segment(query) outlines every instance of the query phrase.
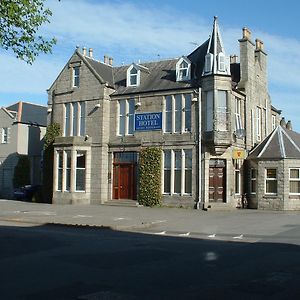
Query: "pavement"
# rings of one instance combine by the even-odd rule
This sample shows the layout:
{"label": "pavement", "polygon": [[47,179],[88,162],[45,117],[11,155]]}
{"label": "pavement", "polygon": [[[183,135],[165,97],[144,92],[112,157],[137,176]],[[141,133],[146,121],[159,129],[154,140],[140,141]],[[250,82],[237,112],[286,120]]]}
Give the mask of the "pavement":
{"label": "pavement", "polygon": [[300,211],[262,211],[245,209],[230,211],[210,211],[176,208],[156,207],[152,208],[146,207],[130,207],[99,205],[62,205],[31,203],[1,199],[0,204],[0,225],[8,226],[29,226],[50,224],[89,227],[109,228],[114,230],[136,232],[150,234],[220,240],[246,242],[254,243],[263,240],[265,242],[279,242],[300,245]]}

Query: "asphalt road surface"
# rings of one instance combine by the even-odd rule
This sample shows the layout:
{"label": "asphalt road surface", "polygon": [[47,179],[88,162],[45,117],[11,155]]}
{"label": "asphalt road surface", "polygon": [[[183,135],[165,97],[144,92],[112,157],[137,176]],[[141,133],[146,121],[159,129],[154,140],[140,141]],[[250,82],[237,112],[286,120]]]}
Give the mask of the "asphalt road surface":
{"label": "asphalt road surface", "polygon": [[0,299],[44,300],[77,299],[81,300],[160,299],[300,299],[300,250],[299,245],[300,227],[295,225],[285,228],[285,231],[259,240],[246,240],[241,236],[236,236],[226,240],[216,239],[213,234],[205,238],[191,236],[187,233],[175,236],[165,235],[165,232],[152,230],[151,234],[139,232],[128,232],[97,228],[53,225],[41,225],[1,220],[0,225]]}

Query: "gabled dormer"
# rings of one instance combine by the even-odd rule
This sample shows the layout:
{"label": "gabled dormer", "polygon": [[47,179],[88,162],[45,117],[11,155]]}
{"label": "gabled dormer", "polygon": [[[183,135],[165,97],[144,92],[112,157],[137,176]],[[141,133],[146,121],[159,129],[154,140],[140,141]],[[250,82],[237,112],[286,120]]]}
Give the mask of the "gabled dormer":
{"label": "gabled dormer", "polygon": [[129,87],[136,87],[140,85],[141,81],[141,73],[149,73],[149,69],[146,67],[139,64],[133,63],[128,67],[127,72],[127,77],[126,86]]}
{"label": "gabled dormer", "polygon": [[185,58],[184,56],[180,58],[176,64],[176,81],[187,81],[191,80],[191,64],[190,60],[186,57]]}
{"label": "gabled dormer", "polygon": [[203,72],[202,76],[208,75],[219,74],[226,75],[230,75],[230,68],[229,59],[230,58],[226,57],[224,48],[220,33],[218,24],[217,17],[214,17],[214,22],[212,35],[210,37],[206,55],[205,56],[205,63]]}
{"label": "gabled dormer", "polygon": [[134,86],[139,86],[140,84],[140,71],[136,64],[132,64],[127,70],[127,87]]}

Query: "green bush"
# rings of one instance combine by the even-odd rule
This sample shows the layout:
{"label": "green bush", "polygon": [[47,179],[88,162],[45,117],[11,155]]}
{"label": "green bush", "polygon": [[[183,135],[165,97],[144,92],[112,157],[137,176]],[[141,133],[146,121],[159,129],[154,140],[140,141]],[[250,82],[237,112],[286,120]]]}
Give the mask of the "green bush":
{"label": "green bush", "polygon": [[141,150],[140,154],[139,165],[139,195],[138,200],[139,204],[146,206],[150,206],[161,205],[161,197],[162,199],[161,190],[161,158],[162,152],[160,148],[154,147],[149,147]]}
{"label": "green bush", "polygon": [[51,123],[53,124],[48,125],[46,133],[44,137],[44,143],[43,166],[43,186],[44,202],[51,203],[52,203],[53,185],[53,166],[54,152],[54,148],[53,144],[56,137],[61,135],[60,125],[56,123]]}
{"label": "green bush", "polygon": [[17,188],[25,185],[29,185],[30,183],[30,161],[27,155],[20,155],[18,161],[17,165],[15,166],[14,171],[13,184],[15,188]]}

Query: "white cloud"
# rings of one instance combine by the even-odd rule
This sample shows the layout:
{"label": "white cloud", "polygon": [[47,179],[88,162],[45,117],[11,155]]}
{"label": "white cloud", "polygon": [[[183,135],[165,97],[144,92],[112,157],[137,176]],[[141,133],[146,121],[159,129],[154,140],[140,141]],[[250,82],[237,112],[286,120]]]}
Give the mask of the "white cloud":
{"label": "white cloud", "polygon": [[[0,87],[0,92],[36,93],[45,94],[45,90],[51,85],[74,50],[77,44],[88,47],[93,47],[95,57],[102,59],[104,53],[113,56],[116,64],[127,63],[140,60],[156,60],[159,54],[161,58],[177,57],[191,52],[195,47],[191,42],[203,43],[208,37],[212,29],[213,18],[207,20],[193,12],[188,16],[165,6],[156,7],[147,5],[143,7],[118,1],[114,2],[65,0],[61,1],[54,0],[48,2],[53,13],[49,26],[45,26],[43,30],[46,35],[58,37],[58,44],[54,50],[54,54],[40,57],[31,67],[9,55],[0,54],[1,68],[0,79],[2,83]],[[300,79],[300,41],[290,37],[275,36],[265,32],[253,32],[253,41],[257,36],[264,41],[265,49],[268,54],[268,65],[271,96],[275,106],[284,110],[286,116],[297,117],[296,110]],[[239,45],[238,40],[242,35],[242,28],[233,28],[228,24],[223,24],[221,17],[220,26],[227,55],[232,54],[239,54]]]}

